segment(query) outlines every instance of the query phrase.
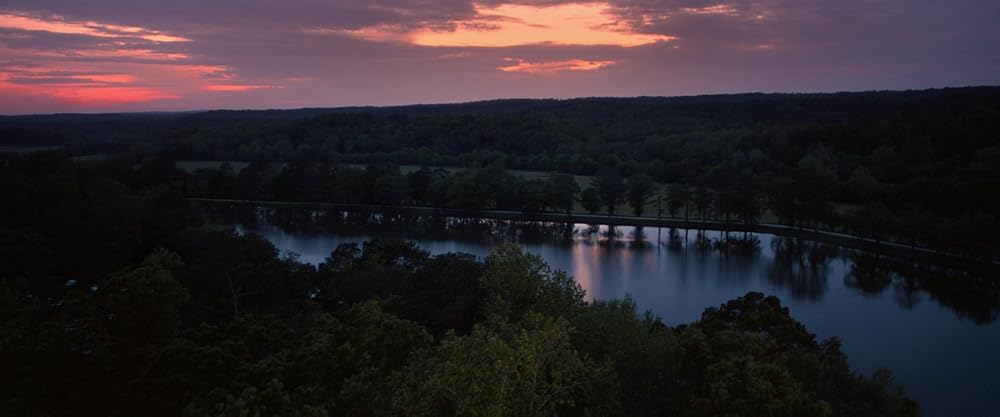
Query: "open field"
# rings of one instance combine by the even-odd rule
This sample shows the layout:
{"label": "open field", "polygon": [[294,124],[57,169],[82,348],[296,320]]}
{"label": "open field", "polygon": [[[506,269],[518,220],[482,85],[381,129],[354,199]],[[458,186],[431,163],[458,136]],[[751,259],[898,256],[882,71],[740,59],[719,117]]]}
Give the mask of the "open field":
{"label": "open field", "polygon": [[[200,169],[218,169],[223,163],[229,163],[235,173],[238,173],[250,163],[245,161],[179,161],[175,164],[178,168],[192,173]],[[650,199],[643,211],[642,215],[656,217],[659,210],[662,210],[662,218],[670,218],[666,207],[657,204],[657,200],[665,197],[665,191],[668,187],[669,183],[658,183],[660,194]],[[554,172],[510,169],[507,172],[522,178],[546,178]],[[856,205],[834,202],[834,209],[841,214],[860,208]],[[776,223],[778,219],[770,210],[764,210],[759,220],[762,223]],[[587,188],[591,182],[593,176],[573,175],[581,189]],[[400,165],[401,174],[410,174],[423,167],[419,165]],[[617,205],[616,213],[623,214],[634,214],[631,207],[625,203]],[[697,215],[692,208],[691,213],[686,214],[682,211],[675,219],[696,219]],[[572,214],[590,214],[578,201],[574,207]],[[459,172],[467,168],[451,166],[452,167],[431,167],[444,169],[452,173]],[[343,164],[358,168],[364,168],[366,164]],[[607,214],[606,210],[602,210],[595,214]],[[272,162],[276,164],[284,164],[284,162]]]}
{"label": "open field", "polygon": [[55,150],[62,149],[62,146],[0,146],[0,153],[7,153],[26,154],[34,152]]}

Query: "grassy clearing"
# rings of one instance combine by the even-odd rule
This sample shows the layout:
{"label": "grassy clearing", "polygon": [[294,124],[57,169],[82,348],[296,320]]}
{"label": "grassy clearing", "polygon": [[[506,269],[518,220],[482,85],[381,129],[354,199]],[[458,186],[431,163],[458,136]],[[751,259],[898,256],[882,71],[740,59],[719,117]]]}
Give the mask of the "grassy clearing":
{"label": "grassy clearing", "polygon": [[64,148],[61,146],[0,146],[0,153],[5,153],[26,154],[36,152],[45,151],[49,151],[58,150]]}
{"label": "grassy clearing", "polygon": [[[233,168],[234,172],[238,173],[250,163],[242,161],[177,161],[176,167],[191,173],[201,169],[217,169],[224,163],[228,162]],[[658,199],[662,200],[666,195],[666,191],[669,185],[665,183],[658,183],[659,193],[654,195],[649,201],[642,212],[643,216],[654,217],[658,216]],[[519,177],[527,179],[545,179],[555,172],[509,169],[507,172]],[[859,206],[845,203],[833,203],[835,209],[838,213],[843,214],[859,208]],[[762,223],[776,223],[778,219],[771,210],[764,210],[758,220]],[[590,186],[592,176],[573,175],[581,190]],[[630,215],[635,214],[629,204],[623,203],[616,206],[616,215]],[[422,165],[400,165],[400,172],[405,175],[412,173],[420,169]],[[578,201],[572,210],[573,214],[590,214]],[[468,169],[464,167],[453,167],[431,167],[444,169],[453,174]],[[678,218],[698,219],[697,215],[691,207],[690,215],[679,213]],[[661,205],[662,218],[670,218],[665,205]],[[357,168],[365,168],[366,164],[343,164]],[[607,214],[607,210],[603,209],[594,214]],[[283,164],[276,161],[275,164]]]}
{"label": "grassy clearing", "polygon": [[[200,169],[219,169],[223,163],[229,163],[237,174],[250,163],[243,161],[178,161],[175,167],[188,172],[194,172]],[[525,179],[546,179],[555,172],[511,169],[506,172]],[[656,198],[652,198],[643,211],[643,216],[657,216],[657,205]],[[573,175],[581,190],[589,187],[593,176]],[[400,165],[401,174],[407,175],[421,169],[422,165]],[[626,204],[620,204],[616,209],[616,214],[632,214],[632,209]],[[453,174],[468,169],[464,167],[453,167],[431,167],[444,169]],[[579,214],[590,214],[578,201],[572,212]],[[365,168],[366,164],[343,164],[357,168]],[[606,210],[602,210],[597,214],[606,214]],[[661,189],[666,190],[665,186],[661,184]]]}
{"label": "grassy clearing", "polygon": [[190,173],[203,169],[218,169],[225,163],[229,163],[232,167],[234,172],[238,174],[242,169],[249,165],[249,162],[239,161],[176,161],[175,167]]}

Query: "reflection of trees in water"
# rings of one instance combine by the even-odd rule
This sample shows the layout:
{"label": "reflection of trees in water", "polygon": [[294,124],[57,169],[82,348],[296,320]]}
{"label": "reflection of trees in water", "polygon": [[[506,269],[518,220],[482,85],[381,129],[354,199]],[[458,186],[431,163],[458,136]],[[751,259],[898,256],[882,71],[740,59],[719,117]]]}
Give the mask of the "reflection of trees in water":
{"label": "reflection of trees in water", "polygon": [[[704,230],[696,230],[694,239],[690,246],[696,250],[702,252],[709,252],[716,251],[723,255],[732,256],[751,256],[756,255],[759,251],[761,246],[759,237],[755,234],[751,233],[739,233],[735,234],[725,233],[721,238],[710,238]],[[672,229],[668,237],[668,246],[674,249],[680,249],[687,244],[687,230],[685,230],[685,236],[681,237],[679,231]]]}
{"label": "reflection of trees in water", "polygon": [[592,238],[595,236],[599,235],[600,229],[600,225],[592,224],[577,231],[577,234],[586,238]]}
{"label": "reflection of trees in water", "polygon": [[[579,237],[583,243],[613,248],[627,248],[638,249],[649,248],[648,244],[644,241],[645,235],[640,230],[638,237],[634,231],[627,234],[620,228],[612,225],[603,230],[601,225],[596,224],[592,224],[583,228],[574,230],[573,235]],[[638,243],[634,239],[641,239]],[[575,226],[568,224],[572,228]]]}
{"label": "reflection of trees in water", "polygon": [[266,222],[264,215],[267,209],[258,207],[229,207],[222,205],[205,205],[202,209],[211,222],[222,224],[241,224],[245,226],[255,228]]}
{"label": "reflection of trees in water", "polygon": [[995,278],[981,275],[977,276],[955,272],[950,273],[944,273],[916,278],[921,288],[925,290],[933,299],[957,312],[960,317],[965,317],[980,325],[995,322],[1000,314],[1000,286]]}
{"label": "reflection of trees in water", "polygon": [[621,241],[624,234],[620,229],[613,225],[609,225],[606,231],[601,234],[603,238],[607,240],[609,245],[612,245],[614,242]]}
{"label": "reflection of trees in water", "polygon": [[844,282],[847,287],[857,290],[864,295],[873,297],[879,295],[893,283],[893,271],[887,267],[884,262],[880,264],[880,256],[870,256],[859,254],[851,255],[852,262],[849,273],[844,277]]}
{"label": "reflection of trees in water", "polygon": [[679,251],[683,249],[686,242],[687,231],[685,228],[685,236],[682,238],[678,229],[674,228],[669,229],[667,244],[668,248],[672,250]]}
{"label": "reflection of trees in water", "polygon": [[573,240],[575,230],[573,224],[545,222],[520,222],[490,219],[408,215],[299,209],[236,208],[229,218],[248,227],[258,227],[263,224],[270,224],[291,233],[304,234],[326,233],[378,237],[395,237],[440,240],[453,240],[461,242],[504,242],[509,241],[531,243],[570,244]]}
{"label": "reflection of trees in water", "polygon": [[704,230],[698,230],[695,235],[694,242],[691,246],[696,249],[703,252],[711,251],[713,248],[713,244],[712,239],[707,237]]}
{"label": "reflection of trees in water", "polygon": [[902,279],[896,281],[894,285],[894,292],[893,297],[898,305],[906,309],[912,309],[918,305],[923,299],[923,295],[915,280],[910,277],[903,276]]}
{"label": "reflection of trees in water", "polygon": [[980,325],[994,323],[1000,316],[1000,282],[990,272],[970,270],[965,271],[924,264],[917,264],[904,260],[884,257],[867,253],[855,252],[850,256],[853,263],[850,273],[845,277],[845,285],[868,295],[878,295],[892,286],[893,298],[900,307],[911,309],[918,305],[926,295],[943,306],[953,311],[960,317],[967,318]]}
{"label": "reflection of trees in water", "polygon": [[647,237],[643,227],[639,226],[640,227],[635,227],[633,231],[630,235],[630,239],[628,244],[629,248],[636,249],[645,249],[651,247],[651,244],[647,241]]}
{"label": "reflection of trees in water", "polygon": [[792,237],[774,237],[771,242],[771,246],[776,260],[785,263],[791,263],[813,267],[825,267],[829,261],[838,256],[839,252],[836,246],[829,245],[818,242],[805,240]]}
{"label": "reflection of trees in water", "polygon": [[799,299],[818,300],[822,298],[827,289],[827,264],[837,253],[837,247],[791,237],[774,237],[771,242],[771,246],[774,253],[774,261],[767,271],[768,281],[777,286],[789,289],[794,297]]}
{"label": "reflection of trees in water", "polygon": [[[519,222],[466,218],[449,218],[433,216],[404,216],[317,210],[256,208],[248,207],[229,208],[221,207],[205,207],[211,218],[220,222],[238,223],[255,229],[267,224],[277,226],[290,233],[305,234],[330,233],[336,234],[447,240],[462,242],[508,241],[570,245],[576,236],[594,244],[642,249],[649,246],[644,231],[638,229],[631,237],[631,242],[644,242],[638,245],[630,242],[617,227],[603,233],[597,225],[575,230],[574,225],[565,223]],[[962,271],[854,251],[850,251],[851,269],[843,279],[846,286],[868,296],[876,296],[891,288],[893,299],[901,308],[912,309],[928,298],[978,324],[994,323],[1000,316],[1000,281],[989,271]],[[776,237],[770,242],[774,253],[774,262],[767,271],[768,280],[777,286],[789,289],[794,297],[805,299],[821,299],[827,289],[827,265],[831,259],[843,255],[837,247],[788,237]],[[691,246],[698,250],[687,256],[705,256],[719,248],[719,240],[712,240],[702,231],[697,231]],[[667,243],[671,248],[682,249],[686,240],[680,230],[670,229]],[[726,242],[722,246],[744,245],[755,246],[753,242],[733,243]]]}
{"label": "reflection of trees in water", "polygon": [[751,256],[757,254],[760,250],[761,243],[759,238],[754,234],[750,233],[734,234],[726,233],[722,239],[713,240],[713,246],[716,250],[725,255],[734,255]]}

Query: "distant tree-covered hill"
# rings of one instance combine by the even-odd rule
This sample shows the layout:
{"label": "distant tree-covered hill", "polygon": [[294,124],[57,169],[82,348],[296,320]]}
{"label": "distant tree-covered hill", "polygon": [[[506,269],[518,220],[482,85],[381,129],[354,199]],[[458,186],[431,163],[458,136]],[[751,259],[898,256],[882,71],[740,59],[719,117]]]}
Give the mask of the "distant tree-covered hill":
{"label": "distant tree-covered hill", "polygon": [[[319,174],[310,182],[339,181],[324,164],[361,163],[513,168],[598,176],[604,191],[585,194],[592,205],[613,207],[618,200],[635,200],[640,207],[652,183],[676,185],[674,196],[687,196],[703,216],[727,219],[737,204],[766,207],[785,224],[823,228],[849,227],[859,234],[902,237],[933,246],[945,241],[970,249],[994,248],[1000,197],[1000,87],[972,87],[915,91],[818,94],[749,94],[684,97],[588,98],[565,100],[502,100],[457,104],[321,109],[84,115],[13,116],[0,118],[0,146],[61,145],[70,155],[105,154],[137,160],[213,160],[279,163],[276,172],[305,169]],[[491,192],[491,200],[517,201]],[[474,206],[490,207],[489,201],[479,201]],[[864,208],[846,212],[843,207]]]}

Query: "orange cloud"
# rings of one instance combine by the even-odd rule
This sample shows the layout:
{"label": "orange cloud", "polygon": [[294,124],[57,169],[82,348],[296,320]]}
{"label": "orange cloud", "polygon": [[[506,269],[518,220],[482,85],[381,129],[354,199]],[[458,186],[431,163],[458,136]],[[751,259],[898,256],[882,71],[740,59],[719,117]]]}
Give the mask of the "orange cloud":
{"label": "orange cloud", "polygon": [[543,73],[549,73],[567,71],[586,71],[597,70],[614,64],[616,62],[610,60],[596,61],[577,59],[555,61],[531,62],[515,59],[511,59],[517,63],[511,65],[498,67],[499,70],[506,72]]}
{"label": "orange cloud", "polygon": [[392,26],[374,26],[351,30],[314,29],[314,33],[337,33],[377,42],[404,42],[423,46],[444,47],[506,47],[538,44],[608,46],[632,47],[677,39],[672,36],[657,34],[642,33],[615,15],[610,4],[598,2],[541,6],[517,4],[504,4],[493,6],[474,4],[476,16],[470,19],[455,21],[453,30],[443,30],[435,28],[421,28],[413,30]]}
{"label": "orange cloud", "polygon": [[61,34],[72,34],[106,38],[132,37],[160,43],[175,42],[189,42],[190,39],[171,35],[158,31],[140,27],[113,25],[89,21],[81,22],[68,21],[57,17],[48,20],[3,12],[0,16],[0,27],[31,31],[42,31]]}

